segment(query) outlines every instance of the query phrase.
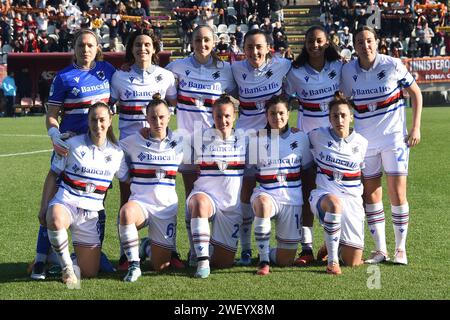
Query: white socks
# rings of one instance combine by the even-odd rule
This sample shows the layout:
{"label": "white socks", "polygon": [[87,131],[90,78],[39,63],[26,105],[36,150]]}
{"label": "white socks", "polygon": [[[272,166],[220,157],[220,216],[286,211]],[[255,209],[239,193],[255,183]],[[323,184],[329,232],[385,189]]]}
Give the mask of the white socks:
{"label": "white socks", "polygon": [[408,203],[398,206],[391,206],[392,218],[394,231],[395,233],[395,237],[396,249],[401,249],[399,250],[405,251],[409,219],[409,207]]}
{"label": "white socks", "polygon": [[270,248],[269,248],[271,232],[271,223],[270,218],[264,218],[254,217],[254,231],[256,243],[258,250],[260,262],[264,261],[269,262],[269,252]]}
{"label": "white socks", "polygon": [[123,249],[127,257],[128,261],[140,261],[139,256],[139,238],[138,231],[134,223],[127,225],[119,225],[119,231],[120,241]]}
{"label": "white socks", "polygon": [[372,204],[365,204],[365,211],[369,230],[373,239],[375,243],[375,249],[382,252],[386,254],[387,252],[385,230],[385,215],[382,202]]}
{"label": "white socks", "polygon": [[208,218],[192,218],[190,224],[192,235],[192,240],[195,251],[198,261],[198,266],[202,268],[205,267],[209,267],[209,252],[210,234],[210,230]]}
{"label": "white socks", "polygon": [[243,222],[239,231],[241,245],[242,251],[251,250],[251,234],[252,224],[254,217],[253,209],[252,208],[251,204],[241,202],[241,208],[243,216]]}
{"label": "white socks", "polygon": [[73,265],[69,250],[68,243],[68,235],[66,229],[62,229],[54,231],[48,229],[48,237],[53,249],[57,255],[61,266],[63,269],[69,266],[72,267]]}
{"label": "white socks", "polygon": [[[375,242],[375,246],[376,250],[387,254],[385,230],[385,216],[382,202],[372,204],[366,204],[365,207],[369,230]],[[391,204],[392,219],[395,236],[396,248],[405,251],[409,219],[409,205],[407,203],[399,206],[392,206]]]}
{"label": "white socks", "polygon": [[334,262],[339,263],[338,253],[339,247],[339,243],[341,231],[341,214],[326,212],[323,223],[324,232],[324,236],[328,253],[328,264],[330,265]]}
{"label": "white socks", "polygon": [[302,238],[301,242],[302,250],[311,250],[312,252],[313,246],[313,227],[310,227],[302,226]]}

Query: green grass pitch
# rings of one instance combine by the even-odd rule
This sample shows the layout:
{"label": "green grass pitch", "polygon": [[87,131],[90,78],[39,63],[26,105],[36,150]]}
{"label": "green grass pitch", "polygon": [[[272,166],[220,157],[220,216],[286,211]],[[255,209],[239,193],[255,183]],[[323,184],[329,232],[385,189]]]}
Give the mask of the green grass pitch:
{"label": "green grass pitch", "polygon": [[[450,167],[449,138],[450,107],[424,108],[422,127],[422,143],[412,150],[410,157],[410,174],[408,180],[408,195],[411,211],[407,248],[409,266],[399,266],[387,263],[372,270],[367,265],[356,268],[343,268],[343,276],[333,277],[326,274],[324,265],[316,265],[305,268],[292,267],[284,268],[273,267],[270,275],[266,277],[255,277],[256,267],[235,267],[224,270],[214,270],[208,279],[202,280],[191,278],[194,270],[158,272],[151,271],[147,262],[143,268],[143,275],[136,284],[122,282],[124,273],[102,274],[97,279],[81,280],[81,290],[68,290],[57,278],[48,278],[43,282],[32,281],[26,273],[27,265],[34,257],[38,225],[37,216],[43,182],[49,167],[50,152],[51,146],[45,130],[44,117],[0,118],[0,299],[201,299],[371,299],[450,299],[448,270],[450,257],[450,242],[449,238],[450,222]],[[108,194],[106,209],[108,214],[104,250],[115,264],[119,257],[119,243],[116,231],[116,215],[119,209],[119,187],[115,180],[114,187]],[[184,193],[181,179],[178,177],[179,212],[177,246],[184,260],[189,249],[184,222]],[[392,254],[394,249],[394,238],[389,207],[385,197],[387,247]],[[314,229],[314,252],[322,243],[322,231],[316,221]],[[373,242],[366,228],[366,245],[364,256],[368,256],[373,248]],[[379,274],[380,283],[372,281],[375,273]],[[291,123],[295,123],[296,113],[291,114]],[[411,110],[407,110],[409,120],[411,116]],[[146,233],[142,229],[141,236]]]}

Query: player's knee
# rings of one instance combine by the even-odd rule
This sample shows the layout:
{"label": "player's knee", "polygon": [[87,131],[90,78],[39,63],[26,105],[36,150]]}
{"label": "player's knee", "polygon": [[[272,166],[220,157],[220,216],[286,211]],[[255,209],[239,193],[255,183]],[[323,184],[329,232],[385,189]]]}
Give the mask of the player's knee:
{"label": "player's knee", "polygon": [[266,196],[262,195],[260,196],[259,196],[253,201],[253,205],[254,211],[256,216],[261,217],[262,217],[264,212],[268,211],[270,212],[272,208],[272,203],[270,199]]}
{"label": "player's knee", "polygon": [[62,229],[66,226],[64,226],[65,218],[62,213],[54,210],[50,210],[47,212],[46,219],[48,228],[52,230],[57,230]]}
{"label": "player's knee", "polygon": [[331,212],[336,214],[340,214],[342,211],[342,204],[341,200],[337,197],[333,195],[328,195],[326,199],[326,210],[327,212]]}
{"label": "player's knee", "polygon": [[189,207],[192,218],[203,217],[208,217],[211,210],[211,205],[209,199],[204,195],[200,194],[196,194],[190,199],[189,203]]}
{"label": "player's knee", "polygon": [[136,222],[136,211],[132,206],[127,203],[121,208],[120,213],[120,223],[121,225],[125,225],[132,224]]}

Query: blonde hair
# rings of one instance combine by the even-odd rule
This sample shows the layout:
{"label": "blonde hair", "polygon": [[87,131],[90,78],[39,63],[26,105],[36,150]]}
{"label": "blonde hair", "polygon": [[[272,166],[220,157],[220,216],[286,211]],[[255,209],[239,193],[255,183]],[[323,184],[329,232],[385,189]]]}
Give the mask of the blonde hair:
{"label": "blonde hair", "polygon": [[93,36],[95,38],[97,46],[97,52],[94,61],[103,61],[103,54],[102,50],[100,46],[100,41],[96,33],[93,31],[89,29],[81,29],[75,33],[72,44],[73,44],[74,53],[73,60],[75,64],[77,64],[76,53],[75,55],[76,48],[76,44],[79,38],[80,40],[82,36],[83,35],[88,34]]}

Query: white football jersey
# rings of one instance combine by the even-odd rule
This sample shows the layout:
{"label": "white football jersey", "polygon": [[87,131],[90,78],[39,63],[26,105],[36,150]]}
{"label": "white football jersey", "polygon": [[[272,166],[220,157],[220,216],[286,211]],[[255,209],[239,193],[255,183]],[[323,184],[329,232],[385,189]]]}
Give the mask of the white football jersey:
{"label": "white football jersey", "polygon": [[298,115],[298,121],[297,125],[299,129],[306,133],[318,127],[326,127],[330,126],[328,105],[334,96],[334,93],[340,89],[339,83],[341,78],[342,61],[335,61],[331,62],[327,62],[320,73],[307,64],[299,68],[292,68],[287,76],[286,85],[286,94],[297,97],[300,103]]}
{"label": "white football jersey", "polygon": [[353,60],[343,66],[341,82],[341,89],[345,95],[352,98],[355,104],[354,120],[355,122],[355,130],[368,140],[370,149],[379,147],[385,143],[383,138],[388,135],[395,134],[406,135],[405,106],[402,89],[411,85],[415,80],[400,60],[386,55],[377,54],[375,62],[372,68],[366,71],[359,66],[358,60]]}
{"label": "white football jersey", "polygon": [[199,142],[193,141],[192,146],[193,150],[192,154],[193,160],[193,164],[197,165],[199,169],[199,175],[194,184],[193,191],[205,192],[215,200],[215,203],[222,212],[235,212],[240,210],[240,192],[242,184],[246,162],[246,140],[245,136],[241,131],[237,131],[224,141],[221,137],[217,136],[214,129],[208,129],[203,131],[203,139]]}
{"label": "white football jersey", "polygon": [[322,189],[338,196],[348,196],[361,197],[363,190],[363,186],[361,180],[361,171],[364,166],[364,159],[367,149],[367,140],[363,137],[354,131],[346,138],[342,139],[335,134],[332,128],[328,128],[322,127],[309,132],[308,136],[310,141],[312,154],[317,165],[317,172],[316,181],[317,189]]}
{"label": "white football jersey", "polygon": [[145,115],[146,107],[155,93],[160,93],[162,99],[175,99],[176,93],[175,79],[172,73],[158,66],[153,65],[147,70],[141,70],[134,64],[129,71],[117,70],[113,76],[111,87],[111,99],[113,102],[118,101],[120,139],[137,132],[142,128],[149,126]]}
{"label": "white football jersey", "polygon": [[124,152],[129,171],[131,195],[130,200],[138,200],[151,206],[153,215],[161,219],[168,219],[177,213],[170,206],[177,204],[178,200],[177,194],[175,188],[176,176],[179,166],[183,159],[182,138],[169,131],[167,137],[161,141],[150,138],[146,139],[138,132],[121,140],[120,145]]}
{"label": "white football jersey", "polygon": [[[257,172],[256,177],[259,184],[255,189],[255,191],[265,192],[271,195],[278,203],[297,206],[303,205],[301,171],[307,169],[312,165],[313,161],[312,155],[309,148],[309,143],[307,135],[301,131],[295,133],[289,130],[280,136],[276,134],[275,138],[267,139],[266,135],[259,135],[257,138],[265,140],[261,142],[256,142],[258,146],[264,146],[268,151],[267,153],[261,152],[258,157],[256,167]],[[278,148],[277,157],[272,156],[271,148]]]}
{"label": "white football jersey", "polygon": [[231,66],[233,74],[238,86],[239,92],[239,118],[236,124],[236,128],[249,129],[260,129],[265,127],[267,123],[265,115],[265,102],[273,96],[282,94],[283,82],[287,74],[291,68],[291,63],[288,59],[274,57],[258,69],[253,68],[246,60],[234,62]]}
{"label": "white football jersey", "polygon": [[207,64],[203,65],[197,62],[193,56],[182,59],[176,60],[167,65],[166,69],[172,71],[178,82],[177,109],[177,128],[186,130],[191,133],[196,129],[195,122],[200,122],[201,127],[208,128],[212,127],[214,123],[212,116],[212,104],[224,93],[231,93],[237,88],[228,62],[219,61],[215,64],[211,59]]}
{"label": "white football jersey", "polygon": [[126,165],[123,152],[119,147],[109,142],[99,147],[95,146],[87,133],[70,138],[66,142],[69,144],[70,150],[68,157],[55,156],[52,161],[51,170],[61,176],[61,182],[55,197],[58,200],[69,205],[91,211],[98,211],[104,209],[103,202],[105,194],[111,183],[115,174],[120,181],[124,181],[128,178],[126,174]]}

